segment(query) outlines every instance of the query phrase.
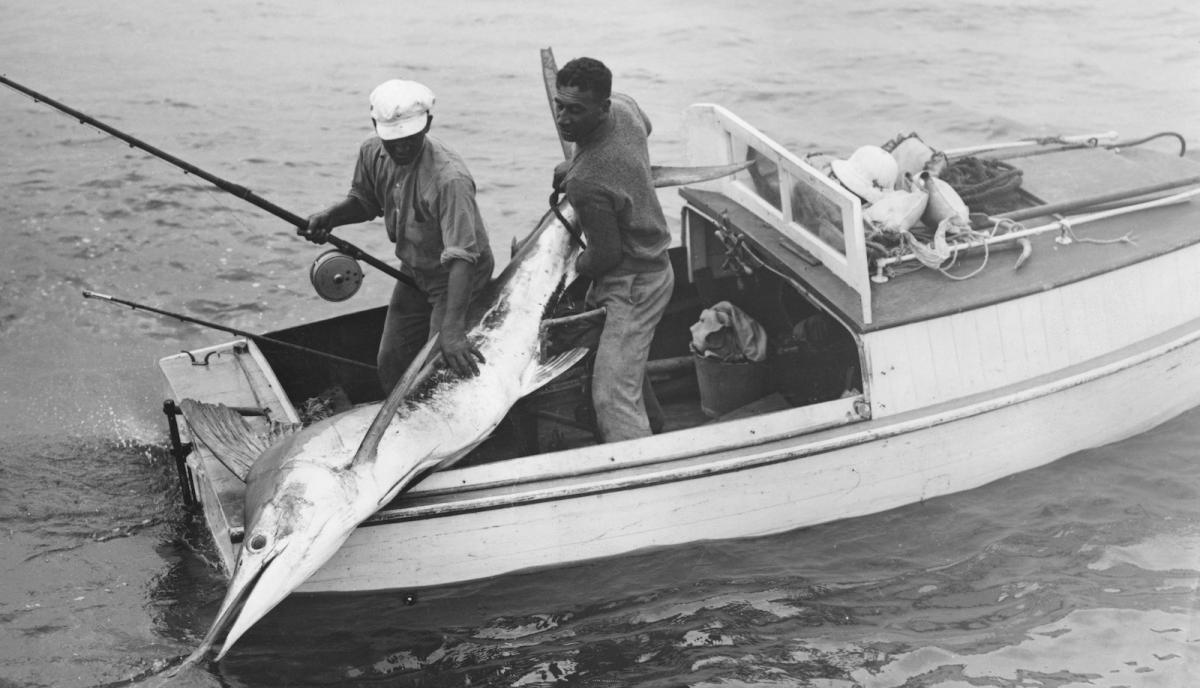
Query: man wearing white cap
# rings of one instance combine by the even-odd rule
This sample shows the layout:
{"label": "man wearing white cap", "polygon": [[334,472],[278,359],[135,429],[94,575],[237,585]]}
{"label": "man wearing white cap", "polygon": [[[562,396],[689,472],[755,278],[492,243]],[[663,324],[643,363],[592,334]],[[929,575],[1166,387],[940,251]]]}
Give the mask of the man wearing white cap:
{"label": "man wearing white cap", "polygon": [[382,215],[389,238],[394,242],[404,273],[412,276],[423,293],[397,281],[388,308],[378,356],[379,376],[385,392],[392,390],[429,336],[431,330],[439,332],[440,349],[448,365],[461,375],[476,374],[483,355],[466,339],[466,316],[472,299],[490,280],[494,264],[486,230],[475,200],[475,183],[461,157],[436,138],[428,136],[435,97],[430,88],[413,81],[389,80],[376,87],[370,95],[371,115],[376,134],[361,144],[348,197],[308,218],[308,226],[297,233],[316,243],[323,243],[333,227],[368,221]]}

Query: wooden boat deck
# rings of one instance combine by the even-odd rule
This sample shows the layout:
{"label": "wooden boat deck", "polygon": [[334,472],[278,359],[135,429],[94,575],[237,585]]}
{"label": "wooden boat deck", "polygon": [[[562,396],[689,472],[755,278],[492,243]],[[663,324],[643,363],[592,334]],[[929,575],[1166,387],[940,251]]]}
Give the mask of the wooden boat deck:
{"label": "wooden boat deck", "polygon": [[[891,277],[887,283],[872,285],[872,323],[864,323],[859,296],[821,264],[793,246],[780,232],[733,200],[718,192],[683,188],[682,197],[712,219],[724,217],[745,236],[746,241],[772,262],[772,267],[792,275],[849,327],[861,334],[975,309],[1076,282],[1200,242],[1200,232],[1191,203],[1145,210],[1084,225],[1073,230],[1077,237],[1108,241],[1132,233],[1137,243],[1102,244],[1077,242],[1066,245],[1057,244],[1058,231],[1032,236],[1033,254],[1018,272],[1012,269],[1017,254],[1011,249],[991,249],[988,266],[970,279],[955,282],[935,270],[921,268]],[[1135,148],[1116,151],[1088,148],[1006,159],[1024,172],[1022,190],[1046,205],[1095,196],[1101,191],[1117,193],[1200,175],[1200,162]],[[949,272],[960,275],[973,272],[983,260],[982,249],[972,249],[972,255],[962,256]],[[1053,216],[1023,221],[1028,228],[1055,221]]]}

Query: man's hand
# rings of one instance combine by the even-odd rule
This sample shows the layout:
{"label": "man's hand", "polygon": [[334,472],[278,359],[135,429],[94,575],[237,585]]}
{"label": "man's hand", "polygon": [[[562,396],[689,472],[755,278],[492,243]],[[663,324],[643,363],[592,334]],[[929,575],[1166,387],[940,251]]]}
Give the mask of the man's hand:
{"label": "man's hand", "polygon": [[479,375],[478,363],[484,363],[485,359],[479,350],[468,341],[464,333],[452,331],[443,331],[439,337],[439,344],[444,359],[448,366],[458,374],[465,377]]}
{"label": "man's hand", "polygon": [[325,244],[328,236],[333,229],[330,210],[326,210],[310,215],[307,219],[307,226],[303,228],[297,228],[297,234],[311,242],[318,244]]}
{"label": "man's hand", "polygon": [[346,198],[323,210],[309,216],[306,221],[306,227],[297,227],[297,234],[311,242],[318,244],[325,243],[334,228],[349,224],[354,224],[368,221],[373,217],[356,197],[348,196]]}

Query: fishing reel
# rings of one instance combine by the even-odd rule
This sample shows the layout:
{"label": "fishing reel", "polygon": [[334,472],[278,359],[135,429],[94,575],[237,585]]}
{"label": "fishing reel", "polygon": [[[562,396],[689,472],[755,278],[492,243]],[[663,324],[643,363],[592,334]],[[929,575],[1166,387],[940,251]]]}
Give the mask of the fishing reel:
{"label": "fishing reel", "polygon": [[364,275],[357,260],[351,256],[335,248],[318,255],[310,268],[310,280],[317,294],[326,301],[339,302],[350,298],[360,289]]}

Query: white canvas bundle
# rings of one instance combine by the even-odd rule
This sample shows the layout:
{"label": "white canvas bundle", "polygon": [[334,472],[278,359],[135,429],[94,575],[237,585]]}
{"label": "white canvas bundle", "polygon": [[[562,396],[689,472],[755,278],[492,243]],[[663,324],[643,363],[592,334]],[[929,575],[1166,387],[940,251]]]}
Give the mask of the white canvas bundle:
{"label": "white canvas bundle", "polygon": [[876,230],[887,233],[900,233],[910,228],[920,220],[927,207],[929,196],[922,187],[909,191],[894,190],[884,194],[881,198],[864,209],[863,218]]}
{"label": "white canvas bundle", "polygon": [[953,218],[962,223],[969,223],[969,209],[951,185],[943,180],[926,172],[922,176],[925,188],[928,194],[928,202],[921,221],[928,227],[939,227],[943,220]]}

